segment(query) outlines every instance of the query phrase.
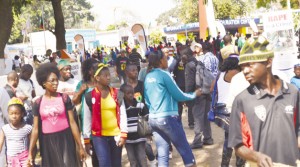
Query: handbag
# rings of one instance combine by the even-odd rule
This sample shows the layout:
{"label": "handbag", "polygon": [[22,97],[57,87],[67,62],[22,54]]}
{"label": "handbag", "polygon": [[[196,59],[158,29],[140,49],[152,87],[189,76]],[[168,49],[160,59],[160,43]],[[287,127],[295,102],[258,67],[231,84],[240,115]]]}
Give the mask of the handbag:
{"label": "handbag", "polygon": [[220,74],[220,72],[217,76],[214,86],[213,92],[212,95],[212,99],[211,108],[209,112],[208,113],[208,120],[215,123],[217,126],[223,129],[227,132],[229,131],[230,114],[226,107],[226,104],[224,103],[216,103],[218,97],[217,86],[217,82],[219,78]]}
{"label": "handbag", "polygon": [[222,103],[217,103],[214,107],[214,111],[215,117],[214,121],[217,126],[225,130],[225,132],[229,132],[230,115],[230,114],[227,109],[226,106],[226,104]]}
{"label": "handbag", "polygon": [[140,113],[138,116],[138,120],[137,131],[140,137],[145,137],[151,135],[152,135],[152,130],[150,126],[148,121],[149,119],[149,115],[144,115],[143,117]]}
{"label": "handbag", "polygon": [[214,108],[217,98],[217,82],[219,78],[220,74],[219,72],[216,78],[216,80],[214,84],[214,87],[212,95],[212,99],[210,111],[208,113],[208,120],[212,122],[216,121],[215,120],[215,115]]}

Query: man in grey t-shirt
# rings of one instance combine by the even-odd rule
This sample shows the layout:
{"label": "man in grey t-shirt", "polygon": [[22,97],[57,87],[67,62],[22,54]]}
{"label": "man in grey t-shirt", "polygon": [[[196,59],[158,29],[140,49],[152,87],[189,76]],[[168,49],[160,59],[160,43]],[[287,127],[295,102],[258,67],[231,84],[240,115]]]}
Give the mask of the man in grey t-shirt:
{"label": "man in grey t-shirt", "polygon": [[263,37],[261,36],[256,39],[249,39],[245,44],[241,51],[240,59],[239,63],[247,81],[250,83],[250,86],[236,97],[233,103],[229,131],[229,147],[234,147],[237,154],[244,159],[249,161],[256,162],[258,166],[267,167],[273,166],[273,162],[292,166],[296,166],[296,161],[300,155],[298,150],[300,129],[299,128],[299,92],[294,86],[285,82],[272,74],[272,60],[274,53],[268,44],[270,43]]}

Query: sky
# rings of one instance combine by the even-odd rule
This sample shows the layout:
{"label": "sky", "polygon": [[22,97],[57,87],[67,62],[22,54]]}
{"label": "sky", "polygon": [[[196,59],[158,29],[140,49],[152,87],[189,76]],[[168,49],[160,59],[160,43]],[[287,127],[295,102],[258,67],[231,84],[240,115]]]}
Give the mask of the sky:
{"label": "sky", "polygon": [[116,23],[127,20],[131,22],[149,24],[149,23],[153,24],[156,18],[162,13],[172,8],[176,5],[176,0],[87,0],[93,5],[92,12],[97,16],[95,21],[100,23],[100,29],[106,29],[107,25]]}

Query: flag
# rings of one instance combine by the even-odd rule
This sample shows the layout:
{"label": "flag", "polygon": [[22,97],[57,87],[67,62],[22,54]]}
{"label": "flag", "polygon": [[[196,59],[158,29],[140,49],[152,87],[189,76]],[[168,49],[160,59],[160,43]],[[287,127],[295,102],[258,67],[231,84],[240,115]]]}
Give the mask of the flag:
{"label": "flag", "polygon": [[74,39],[77,44],[78,48],[80,52],[81,58],[82,56],[82,60],[83,62],[86,58],[85,51],[85,45],[83,36],[80,34],[78,34],[74,36]]}
{"label": "flag", "polygon": [[206,11],[207,21],[209,29],[209,34],[213,37],[217,37],[217,32],[216,27],[215,16],[214,11],[213,4],[212,0],[208,0],[205,6],[206,7]]}
{"label": "flag", "polygon": [[132,30],[134,36],[135,36],[139,43],[141,48],[142,53],[143,51],[142,55],[144,55],[146,53],[147,49],[147,40],[143,26],[140,24],[134,24],[131,29],[131,32]]}
{"label": "flag", "polygon": [[40,30],[44,30],[44,26],[43,17],[40,17],[40,23],[39,28]]}

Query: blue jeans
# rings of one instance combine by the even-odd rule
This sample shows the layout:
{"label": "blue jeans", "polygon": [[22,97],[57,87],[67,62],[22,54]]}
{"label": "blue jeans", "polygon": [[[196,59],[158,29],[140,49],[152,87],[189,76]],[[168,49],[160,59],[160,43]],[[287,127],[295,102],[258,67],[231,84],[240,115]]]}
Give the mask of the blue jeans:
{"label": "blue jeans", "polygon": [[99,163],[99,167],[121,167],[122,148],[117,146],[113,136],[104,136],[100,137],[96,136],[92,136],[93,144]]}
{"label": "blue jeans", "polygon": [[156,145],[158,153],[158,167],[168,167],[169,165],[169,143],[172,142],[181,156],[184,162],[185,166],[191,166],[195,164],[196,164],[194,156],[191,149],[189,145],[181,122],[178,116],[166,116],[168,117],[158,118],[154,118],[156,119],[150,118],[150,120],[149,121],[153,131],[153,134],[155,138]]}

